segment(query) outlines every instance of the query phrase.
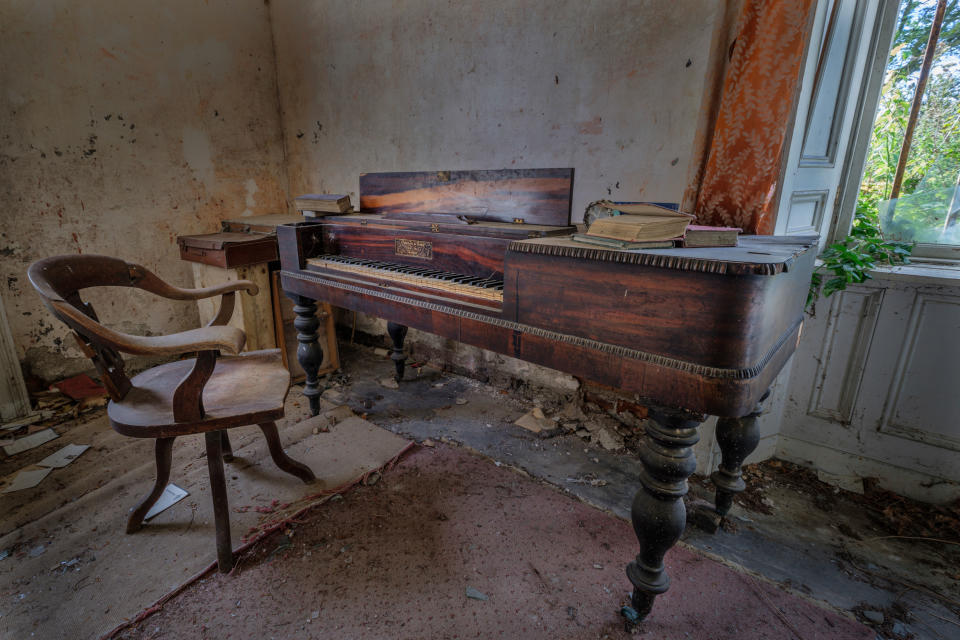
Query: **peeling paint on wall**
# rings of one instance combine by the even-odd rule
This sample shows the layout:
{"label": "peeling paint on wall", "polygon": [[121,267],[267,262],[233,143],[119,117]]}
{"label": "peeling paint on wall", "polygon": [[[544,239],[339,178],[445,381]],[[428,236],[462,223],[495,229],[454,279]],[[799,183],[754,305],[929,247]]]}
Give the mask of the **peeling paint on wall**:
{"label": "peeling paint on wall", "polygon": [[[31,261],[59,253],[108,254],[139,262],[174,284],[192,286],[191,267],[179,259],[176,235],[217,231],[224,217],[285,211],[287,194],[268,6],[260,0],[170,0],[161,4],[136,0],[123,6],[105,0],[28,2],[17,0],[0,5],[0,157],[0,283],[5,283],[4,300],[18,354],[36,374],[49,379],[89,368],[61,323],[54,320],[26,281],[25,272]],[[194,303],[164,301],[144,293],[111,291],[91,295],[92,303],[105,323],[134,332],[160,334],[197,327],[199,320]]]}

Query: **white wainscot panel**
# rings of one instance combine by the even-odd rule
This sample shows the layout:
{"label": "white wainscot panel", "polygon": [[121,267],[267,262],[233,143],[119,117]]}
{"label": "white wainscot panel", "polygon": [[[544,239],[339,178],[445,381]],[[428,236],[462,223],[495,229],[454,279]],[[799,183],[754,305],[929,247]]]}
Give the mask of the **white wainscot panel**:
{"label": "white wainscot panel", "polygon": [[960,451],[960,297],[918,291],[907,333],[888,395],[880,431],[925,443]]}
{"label": "white wainscot panel", "polygon": [[843,423],[850,423],[863,376],[865,361],[868,355],[884,291],[880,289],[850,288],[831,299],[824,339],[817,363],[815,378],[807,411],[809,415]]}

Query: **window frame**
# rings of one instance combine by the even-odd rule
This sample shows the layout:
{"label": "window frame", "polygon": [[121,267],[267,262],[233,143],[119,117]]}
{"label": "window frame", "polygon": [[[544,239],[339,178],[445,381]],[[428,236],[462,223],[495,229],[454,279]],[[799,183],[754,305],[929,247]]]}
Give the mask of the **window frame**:
{"label": "window frame", "polygon": [[[851,131],[845,168],[841,177],[828,235],[828,245],[840,241],[848,235],[851,230],[861,184],[866,166],[866,161],[887,64],[900,10],[901,0],[883,0],[874,24],[866,72],[870,78],[863,84],[856,106],[855,120]],[[960,267],[960,245],[948,245],[917,243],[911,257],[913,262],[954,262]]]}

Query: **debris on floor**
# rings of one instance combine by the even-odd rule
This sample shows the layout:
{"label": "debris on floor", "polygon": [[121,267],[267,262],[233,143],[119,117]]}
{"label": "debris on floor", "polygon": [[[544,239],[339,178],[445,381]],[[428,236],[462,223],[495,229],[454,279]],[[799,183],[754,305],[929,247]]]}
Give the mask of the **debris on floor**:
{"label": "debris on floor", "polygon": [[38,467],[32,464],[32,466],[19,472],[14,478],[11,483],[0,492],[4,494],[35,487],[53,470],[48,467]]}
{"label": "debris on floor", "polygon": [[147,513],[144,517],[144,521],[147,521],[169,508],[189,495],[187,491],[170,482],[164,490],[160,497]]}
{"label": "debris on floor", "polygon": [[90,398],[97,398],[106,397],[107,393],[106,389],[97,383],[88,375],[81,374],[76,376],[62,380],[54,384],[54,387],[71,399],[79,401]]}
{"label": "debris on floor", "polygon": [[68,465],[88,449],[90,445],[85,445],[69,444],[37,463],[39,467],[62,468]]}
{"label": "debris on floor", "polygon": [[380,384],[385,387],[391,389],[399,389],[399,384],[394,377],[386,377],[379,380]]}
{"label": "debris on floor", "polygon": [[56,431],[50,428],[35,432],[20,438],[9,444],[4,445],[3,448],[6,455],[11,456],[28,450],[34,448],[59,437]]}
{"label": "debris on floor", "polygon": [[546,417],[543,411],[540,407],[534,407],[533,409],[516,420],[514,424],[537,434],[554,431],[557,427],[557,423],[553,420]]}
{"label": "debris on floor", "polygon": [[488,600],[490,597],[473,587],[467,586],[465,592],[467,598],[484,601]]}
{"label": "debris on floor", "polygon": [[28,415],[0,425],[0,429],[7,431],[15,431],[23,427],[27,427],[41,421],[46,420],[54,416],[56,412],[50,408],[42,411],[38,411]]}

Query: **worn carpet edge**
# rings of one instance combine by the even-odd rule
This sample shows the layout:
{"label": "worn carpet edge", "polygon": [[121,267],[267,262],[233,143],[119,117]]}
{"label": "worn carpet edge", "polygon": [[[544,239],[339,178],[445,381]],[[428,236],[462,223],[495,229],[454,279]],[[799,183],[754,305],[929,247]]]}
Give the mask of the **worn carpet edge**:
{"label": "worn carpet edge", "polygon": [[[839,608],[828,601],[816,598],[795,587],[772,579],[758,572],[715,553],[694,546],[681,539],[675,545],[717,563],[734,571],[743,577],[765,583],[821,609],[834,613],[852,621],[862,623],[851,610]],[[565,487],[552,483],[529,472],[521,467],[499,460],[484,452],[466,444],[448,438],[445,440],[441,439],[442,443],[456,446],[475,455],[528,478],[542,485],[613,517],[629,522],[630,518],[625,518],[607,506],[595,503]],[[771,607],[776,615],[780,612],[775,607]],[[748,587],[755,588],[747,582]]]}
{"label": "worn carpet edge", "polygon": [[[303,504],[294,511],[262,528],[252,538],[245,538],[243,543],[233,551],[235,557],[244,553],[271,534],[313,508],[323,505],[334,496],[345,492],[360,484],[364,484],[372,474],[389,470],[397,464],[401,458],[420,445],[416,442],[410,442],[397,454],[378,468],[370,469],[354,479],[334,488],[301,498]],[[121,623],[105,634],[99,640],[111,640],[123,631],[141,622],[161,610],[165,604],[217,568],[217,561],[213,561],[209,565],[192,576],[139,613],[136,617]],[[228,575],[233,575],[238,565],[237,562]]]}

